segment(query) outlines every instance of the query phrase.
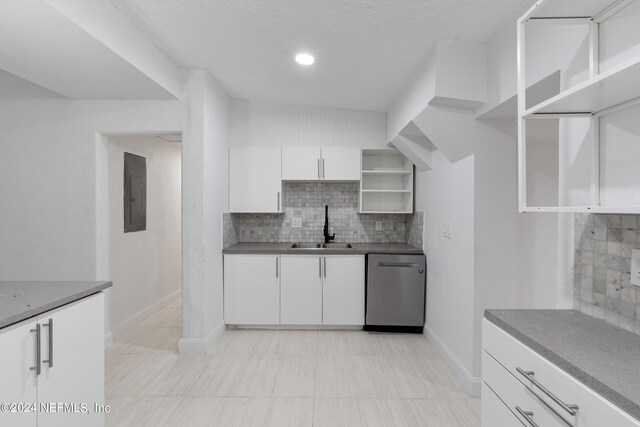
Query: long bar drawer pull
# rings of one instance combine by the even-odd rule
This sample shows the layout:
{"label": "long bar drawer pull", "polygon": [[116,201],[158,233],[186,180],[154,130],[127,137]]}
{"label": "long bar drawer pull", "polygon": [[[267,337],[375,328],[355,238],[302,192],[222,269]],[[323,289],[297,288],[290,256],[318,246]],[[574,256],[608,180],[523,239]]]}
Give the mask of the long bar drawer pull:
{"label": "long bar drawer pull", "polygon": [[565,411],[574,417],[576,415],[576,411],[579,409],[578,405],[572,404],[566,404],[560,399],[552,393],[534,378],[534,371],[525,371],[519,367],[516,368],[518,374],[519,373],[531,381],[531,383]]}
{"label": "long bar drawer pull", "polygon": [[518,413],[533,427],[538,427],[537,423],[531,418],[534,414],[530,411],[525,411],[518,406],[514,407]]}
{"label": "long bar drawer pull", "polygon": [[48,345],[48,360],[43,360],[42,363],[48,363],[49,368],[53,368],[53,320],[51,317],[48,322],[42,325],[48,327],[48,334],[49,338]]}

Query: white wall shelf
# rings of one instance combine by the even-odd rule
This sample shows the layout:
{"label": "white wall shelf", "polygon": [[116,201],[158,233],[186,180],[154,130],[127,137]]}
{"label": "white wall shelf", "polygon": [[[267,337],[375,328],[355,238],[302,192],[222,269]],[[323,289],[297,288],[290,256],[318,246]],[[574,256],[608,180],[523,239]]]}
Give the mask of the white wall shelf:
{"label": "white wall shelf", "polygon": [[[640,213],[639,201],[632,197],[636,185],[633,181],[631,169],[623,169],[612,174],[611,169],[619,167],[637,169],[629,158],[610,163],[609,146],[614,147],[613,152],[621,152],[618,140],[612,141],[608,132],[610,127],[600,121],[606,116],[640,104],[640,55],[636,55],[601,73],[600,48],[601,24],[622,11],[636,0],[540,0],[518,21],[518,187],[520,212],[580,212],[630,214]],[[545,58],[528,58],[526,54],[526,31],[529,25],[569,25],[588,26],[589,78],[545,100],[538,100],[533,106],[527,99],[525,69],[528,60],[540,61]],[[607,179],[611,179],[617,187],[611,187]],[[608,191],[615,196],[610,201]],[[624,148],[630,152],[628,143]]]}
{"label": "white wall shelf", "polygon": [[360,186],[360,213],[413,213],[413,165],[409,159],[396,149],[362,149],[362,166]]}
{"label": "white wall shelf", "polygon": [[636,100],[640,101],[640,56],[632,59],[569,89],[545,101],[530,108],[524,112],[524,117],[528,118],[534,115],[543,114],[601,114],[615,108]]}

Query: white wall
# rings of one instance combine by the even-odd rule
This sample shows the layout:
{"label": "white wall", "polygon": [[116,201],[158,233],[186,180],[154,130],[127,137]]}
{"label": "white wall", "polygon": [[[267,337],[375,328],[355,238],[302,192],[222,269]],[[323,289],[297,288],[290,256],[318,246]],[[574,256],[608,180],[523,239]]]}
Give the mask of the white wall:
{"label": "white wall", "polygon": [[290,146],[331,147],[336,146],[377,147],[386,145],[386,113],[309,106],[305,106],[254,101],[231,100],[230,146]]}
{"label": "white wall", "polygon": [[[415,191],[416,210],[425,212],[424,242],[427,259],[427,284],[426,335],[438,345],[441,351],[447,352],[457,365],[458,370],[464,371],[468,377],[472,377],[473,351],[474,339],[473,334],[474,312],[474,271],[475,267],[474,244],[475,213],[474,188],[475,161],[473,155],[454,164],[450,163],[439,151],[434,151],[432,158],[432,170],[428,172],[417,172]],[[442,223],[452,224],[452,239],[442,237]]]}
{"label": "white wall", "polygon": [[[107,151],[102,134],[182,133],[182,227],[183,337],[181,351],[204,353],[222,331],[222,269],[220,232],[222,211],[226,211],[227,165],[228,97],[213,78],[202,70],[192,70],[182,101],[77,101],[33,98],[32,93],[25,97],[0,98],[0,194],[5,202],[0,210],[0,280],[109,280]],[[216,198],[205,201],[205,195],[210,193]]]}
{"label": "white wall", "polygon": [[5,280],[78,280],[109,279],[106,275],[108,262],[99,258],[99,247],[106,247],[104,230],[98,226],[108,204],[99,205],[101,194],[97,187],[98,172],[100,165],[98,148],[102,143],[97,132],[118,132],[127,133],[180,131],[182,126],[180,101],[78,101],[33,98],[21,99],[15,96],[11,99],[0,96],[0,194],[3,202],[0,211],[0,279]]}
{"label": "white wall", "polygon": [[[180,295],[181,283],[181,144],[162,141],[152,135],[109,136],[107,144],[109,195],[109,277],[117,284],[110,293],[110,323],[106,328],[116,335],[134,324],[146,315]],[[124,233],[123,208],[123,176],[125,152],[145,157],[147,170],[147,214],[146,231]]]}

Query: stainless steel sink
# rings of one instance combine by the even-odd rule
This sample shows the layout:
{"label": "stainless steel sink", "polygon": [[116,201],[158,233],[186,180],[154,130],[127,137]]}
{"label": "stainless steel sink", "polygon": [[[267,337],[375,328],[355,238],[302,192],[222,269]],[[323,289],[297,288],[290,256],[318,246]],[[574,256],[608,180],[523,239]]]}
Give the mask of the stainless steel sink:
{"label": "stainless steel sink", "polygon": [[353,249],[353,245],[349,243],[327,243],[323,244],[319,243],[294,243],[289,247],[292,249]]}
{"label": "stainless steel sink", "polygon": [[349,243],[326,243],[321,246],[326,249],[353,249],[353,245]]}
{"label": "stainless steel sink", "polygon": [[322,249],[322,244],[316,243],[295,243],[290,246],[291,249]]}

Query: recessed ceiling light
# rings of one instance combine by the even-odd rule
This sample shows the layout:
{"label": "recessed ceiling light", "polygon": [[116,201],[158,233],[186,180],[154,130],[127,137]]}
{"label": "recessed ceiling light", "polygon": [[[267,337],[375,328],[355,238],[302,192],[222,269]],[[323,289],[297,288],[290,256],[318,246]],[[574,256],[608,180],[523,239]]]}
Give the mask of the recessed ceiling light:
{"label": "recessed ceiling light", "polygon": [[298,64],[305,65],[311,65],[315,62],[315,58],[311,55],[306,53],[301,53],[296,55],[295,60]]}

